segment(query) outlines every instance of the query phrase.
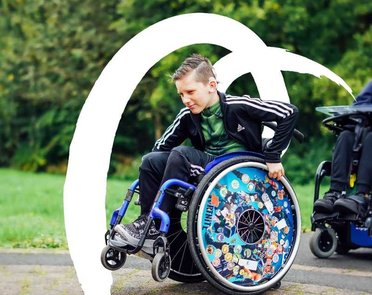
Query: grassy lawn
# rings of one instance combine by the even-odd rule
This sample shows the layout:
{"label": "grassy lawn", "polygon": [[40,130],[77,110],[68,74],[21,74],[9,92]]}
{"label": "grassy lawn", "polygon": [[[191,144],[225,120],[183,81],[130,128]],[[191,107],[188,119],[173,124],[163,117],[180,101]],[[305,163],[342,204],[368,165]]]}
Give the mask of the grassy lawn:
{"label": "grassy lawn", "polygon": [[[67,248],[64,228],[63,205],[63,194],[64,176],[58,175],[29,173],[8,169],[0,169],[0,247],[11,247],[26,248],[30,247],[45,248]],[[107,218],[109,219],[113,210],[120,206],[130,182],[114,180],[108,180],[106,200],[106,208]],[[310,228],[310,215],[312,210],[313,196],[313,185],[308,185],[304,186],[293,186],[296,192],[299,200],[302,214],[302,227],[305,230]],[[126,220],[133,220],[138,214],[139,209],[138,206],[134,206],[132,201]]]}
{"label": "grassy lawn", "polygon": [[[48,248],[67,248],[64,227],[63,204],[63,189],[65,177],[61,175],[27,173],[9,169],[0,169],[0,247],[8,247],[25,248],[29,247]],[[109,219],[113,210],[120,206],[127,189],[130,183],[116,180],[109,180],[107,185],[106,208]],[[128,218],[135,218],[138,213],[138,207],[131,204]]]}

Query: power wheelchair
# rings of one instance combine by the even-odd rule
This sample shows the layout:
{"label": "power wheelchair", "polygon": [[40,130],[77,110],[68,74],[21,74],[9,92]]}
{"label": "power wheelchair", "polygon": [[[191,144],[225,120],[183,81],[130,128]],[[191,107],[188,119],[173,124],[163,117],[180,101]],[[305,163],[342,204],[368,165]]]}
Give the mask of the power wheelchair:
{"label": "power wheelchair", "polygon": [[[372,247],[372,197],[369,193],[367,216],[360,216],[356,214],[344,214],[335,212],[330,214],[319,213],[313,212],[311,218],[312,230],[314,233],[310,240],[310,248],[312,253],[319,258],[328,258],[335,252],[342,255],[347,253],[352,249],[356,249],[360,247]],[[332,107],[319,107],[315,109],[330,116],[321,122],[326,127],[337,135],[346,130],[354,131],[355,136],[352,154],[352,163],[350,169],[350,176],[349,187],[341,196],[342,198],[355,192],[355,181],[359,163],[360,153],[363,144],[362,140],[363,130],[372,126],[372,106],[334,106]],[[315,177],[314,202],[319,198],[319,193],[321,184],[324,177],[331,175],[331,161],[323,161],[318,166]]]}
{"label": "power wheelchair", "polygon": [[[136,254],[152,261],[152,275],[155,281],[162,281],[168,277],[179,282],[195,283],[206,280],[216,288],[227,294],[257,294],[271,288],[279,288],[283,277],[291,267],[299,247],[301,228],[300,208],[294,190],[285,176],[279,181],[268,177],[265,162],[260,154],[249,152],[235,152],[218,157],[206,166],[204,176],[197,185],[174,179],[167,180],[159,190],[145,228],[146,234],[154,218],[160,220],[160,234],[151,250],[143,248],[146,235],[142,236],[137,246],[115,247],[112,242],[115,235],[114,227],[121,222],[135,193],[138,193],[138,180],[133,182],[121,206],[113,212],[108,230],[105,235],[106,247],[102,250],[101,261],[104,267],[110,270],[117,270],[125,264],[127,255]],[[176,209],[170,216],[159,208],[165,196],[177,198]],[[183,212],[187,212],[187,224],[183,224]],[[295,137],[301,140],[303,135],[296,130]]]}

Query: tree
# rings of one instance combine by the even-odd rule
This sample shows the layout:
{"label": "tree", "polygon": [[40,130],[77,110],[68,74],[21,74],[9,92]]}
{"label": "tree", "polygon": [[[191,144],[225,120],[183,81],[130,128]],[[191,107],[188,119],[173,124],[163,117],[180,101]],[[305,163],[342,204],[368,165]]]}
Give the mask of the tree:
{"label": "tree", "polygon": [[[227,1],[185,0],[134,1],[130,0],[97,2],[92,0],[16,1],[5,1],[0,2],[0,46],[1,50],[0,63],[2,71],[0,78],[0,165],[10,165],[30,170],[47,170],[52,166],[66,163],[69,145],[81,107],[93,84],[106,64],[120,47],[135,35],[149,26],[168,17],[190,12],[207,12],[228,16],[244,24],[257,33],[268,46],[281,47],[321,63],[341,76],[357,93],[372,76],[371,57],[371,44],[372,2],[367,0],[302,1],[300,6],[296,0],[262,0],[258,1],[236,0]],[[209,57],[214,63],[229,52],[225,48],[209,45],[196,45],[180,49],[166,56],[149,71],[139,85],[129,102],[119,126],[113,149],[113,174],[123,160],[123,155],[133,157],[149,150],[153,142],[173,119],[181,105],[169,76],[186,56],[194,52],[199,52]],[[314,112],[315,107],[320,105],[349,104],[352,98],[344,90],[328,80],[294,73],[283,73],[292,102],[299,106],[301,113],[298,126],[306,135],[307,145],[292,147],[290,163],[308,161],[313,164],[306,168],[304,175],[313,173],[315,164],[308,158],[310,145],[316,145],[325,138],[331,142],[333,137],[319,126],[324,115]],[[248,74],[234,82],[228,91],[258,95],[252,76]]]}
{"label": "tree", "polygon": [[0,138],[0,164],[14,166],[30,170],[46,169],[46,165],[65,161],[77,118],[84,100],[98,75],[118,47],[119,41],[110,25],[115,15],[116,1],[107,1],[98,4],[94,1],[46,1],[36,0],[31,2],[30,1],[3,1],[0,8],[2,17],[0,23],[2,56],[0,63],[3,74],[0,81],[0,100],[3,107],[0,116],[1,127]]}

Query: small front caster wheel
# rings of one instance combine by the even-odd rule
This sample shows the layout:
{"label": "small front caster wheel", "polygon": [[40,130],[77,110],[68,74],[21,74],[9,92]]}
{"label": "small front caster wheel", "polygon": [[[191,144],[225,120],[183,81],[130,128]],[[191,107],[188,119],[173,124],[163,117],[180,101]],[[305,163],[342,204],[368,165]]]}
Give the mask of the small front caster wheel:
{"label": "small front caster wheel", "polygon": [[102,251],[101,254],[101,262],[104,267],[109,270],[114,271],[119,269],[124,265],[126,261],[127,255],[125,252],[121,252],[112,248],[109,246],[105,246]]}
{"label": "small front caster wheel", "polygon": [[279,281],[273,285],[272,288],[272,289],[276,290],[280,288],[281,286],[281,281]]}
{"label": "small front caster wheel", "polygon": [[319,258],[327,258],[331,256],[334,252],[336,250],[337,244],[337,238],[335,232],[332,228],[322,229],[317,228],[313,235],[312,236],[310,242],[310,249],[313,254]]}
{"label": "small front caster wheel", "polygon": [[171,261],[170,256],[163,253],[157,253],[154,258],[152,262],[152,276],[155,281],[161,282],[165,280],[168,276],[170,272],[171,266]]}

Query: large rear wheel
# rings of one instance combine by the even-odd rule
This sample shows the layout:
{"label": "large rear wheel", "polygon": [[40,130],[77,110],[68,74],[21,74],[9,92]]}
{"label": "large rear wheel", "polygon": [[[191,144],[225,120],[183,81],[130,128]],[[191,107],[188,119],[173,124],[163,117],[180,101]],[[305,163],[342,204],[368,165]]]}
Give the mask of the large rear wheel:
{"label": "large rear wheel", "polygon": [[187,212],[182,212],[178,210],[175,210],[170,217],[170,226],[167,237],[170,249],[170,255],[172,263],[170,272],[168,277],[176,281],[188,283],[195,283],[200,282],[205,280],[201,273],[195,264],[191,256],[189,244],[187,239],[186,218]]}
{"label": "large rear wheel", "polygon": [[293,262],[299,246],[301,224],[299,206],[294,192],[285,177],[280,182],[267,177],[267,168],[262,159],[258,158],[245,156],[230,159],[217,165],[203,178],[194,195],[189,209],[188,224],[188,238],[192,256],[196,264],[205,278],[215,287],[226,294],[258,294],[277,285],[288,271]]}

